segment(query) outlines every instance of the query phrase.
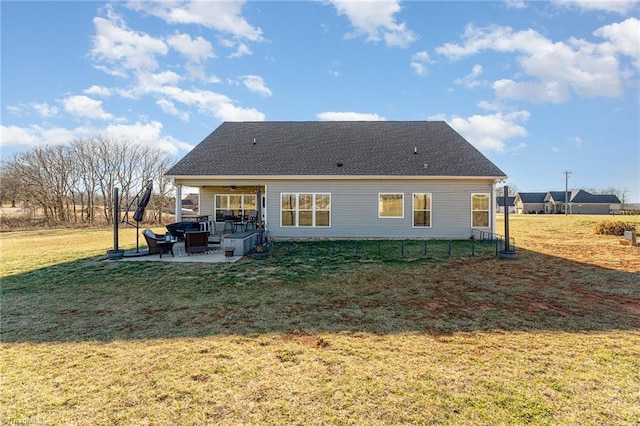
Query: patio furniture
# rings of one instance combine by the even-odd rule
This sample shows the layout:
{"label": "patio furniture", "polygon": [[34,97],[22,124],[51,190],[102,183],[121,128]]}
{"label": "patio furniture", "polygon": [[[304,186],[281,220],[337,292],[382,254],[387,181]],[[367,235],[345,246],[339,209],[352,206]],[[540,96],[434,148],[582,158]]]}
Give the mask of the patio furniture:
{"label": "patio furniture", "polygon": [[179,240],[184,240],[184,232],[200,231],[200,225],[198,222],[188,221],[181,221],[183,222],[178,222],[166,225],[167,229],[173,237]]}
{"label": "patio furniture", "polygon": [[[209,232],[209,235],[207,241],[209,246],[215,248],[221,246],[222,239],[222,235],[217,229],[215,222],[209,222],[207,227]],[[204,228],[200,230],[205,230]]]}
{"label": "patio furniture", "polygon": [[173,246],[178,241],[174,239],[168,240],[164,239],[162,240],[157,242],[157,244],[160,249],[160,258],[162,258],[163,253],[166,252],[170,252],[173,258],[174,256],[175,258],[173,251]]}
{"label": "patio furniture", "polygon": [[227,225],[229,226],[229,230],[230,232],[234,232],[234,216],[232,210],[228,210],[224,212],[223,217],[224,223],[223,234],[227,229]]}
{"label": "patio furniture", "polygon": [[185,242],[185,250],[188,255],[192,253],[200,253],[208,251],[208,240],[209,232],[205,231],[196,231],[194,232],[184,232]]}
{"label": "patio furniture", "polygon": [[252,229],[257,229],[257,215],[255,210],[251,210],[248,212],[247,219],[245,225],[245,231],[248,231],[250,225],[254,228]]}
{"label": "patio furniture", "polygon": [[158,244],[159,241],[165,241],[165,236],[163,235],[154,233],[151,229],[147,228],[142,233],[145,238],[148,248],[148,254],[157,254],[162,252],[161,248]]}

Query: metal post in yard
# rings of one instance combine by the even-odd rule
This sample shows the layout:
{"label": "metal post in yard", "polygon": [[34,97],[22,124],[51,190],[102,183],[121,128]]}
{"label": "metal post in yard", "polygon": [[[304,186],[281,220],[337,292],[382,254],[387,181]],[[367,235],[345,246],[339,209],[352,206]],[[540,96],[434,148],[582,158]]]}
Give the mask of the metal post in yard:
{"label": "metal post in yard", "polygon": [[358,252],[358,242],[359,241],[355,240],[354,245],[354,255],[357,256]]}
{"label": "metal post in yard", "polygon": [[505,210],[504,212],[505,232],[505,251],[510,251],[509,242],[509,224],[508,201],[508,187],[506,184],[504,187],[504,192],[503,194]]}
{"label": "metal post in yard", "polygon": [[424,254],[426,257],[427,253],[427,240],[424,240]]}
{"label": "metal post in yard", "polygon": [[451,256],[451,252],[452,242],[450,239],[448,242],[448,253],[449,257]]}
{"label": "metal post in yard", "polygon": [[114,187],[114,191],[113,195],[114,199],[113,206],[113,210],[114,232],[114,251],[118,250],[119,243],[118,238],[118,233],[119,211],[119,188]]}
{"label": "metal post in yard", "polygon": [[404,257],[404,240],[401,240],[401,257]]}

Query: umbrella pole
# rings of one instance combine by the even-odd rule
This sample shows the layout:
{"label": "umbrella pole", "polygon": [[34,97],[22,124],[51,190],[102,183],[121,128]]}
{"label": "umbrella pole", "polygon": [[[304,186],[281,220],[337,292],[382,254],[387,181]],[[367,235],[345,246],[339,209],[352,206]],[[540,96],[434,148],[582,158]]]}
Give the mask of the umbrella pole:
{"label": "umbrella pole", "polygon": [[139,253],[139,223],[140,222],[136,221],[136,253]]}

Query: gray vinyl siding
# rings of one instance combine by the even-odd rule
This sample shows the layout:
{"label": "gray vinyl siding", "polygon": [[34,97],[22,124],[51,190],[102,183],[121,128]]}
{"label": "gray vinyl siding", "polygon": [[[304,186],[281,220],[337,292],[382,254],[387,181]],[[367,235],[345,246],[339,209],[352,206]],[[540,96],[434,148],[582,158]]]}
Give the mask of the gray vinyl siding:
{"label": "gray vinyl siding", "polygon": [[[435,181],[421,182],[413,180],[403,181],[379,181],[321,181],[271,182],[267,184],[267,228],[273,238],[400,238],[443,238],[466,239],[472,235],[471,224],[471,193],[488,193],[491,197],[492,181]],[[282,193],[331,193],[331,227],[282,227],[280,221],[280,199]],[[432,193],[431,228],[413,228],[412,197],[413,193]],[[378,218],[378,193],[404,193],[404,218]]]}
{"label": "gray vinyl siding", "polygon": [[603,204],[572,204],[570,211],[573,214],[596,214],[594,215],[603,214],[610,214],[612,209],[617,212],[620,208],[619,205]]}

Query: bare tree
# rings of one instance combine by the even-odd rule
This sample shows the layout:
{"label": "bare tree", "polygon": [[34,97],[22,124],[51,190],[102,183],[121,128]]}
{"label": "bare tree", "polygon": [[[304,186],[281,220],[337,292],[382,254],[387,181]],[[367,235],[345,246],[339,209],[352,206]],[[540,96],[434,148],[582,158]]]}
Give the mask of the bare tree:
{"label": "bare tree", "polygon": [[[94,222],[96,215],[96,206],[102,203],[102,214],[105,222],[111,223],[113,219],[113,191],[115,187],[121,187],[119,205],[124,205],[134,197],[150,181],[157,182],[162,197],[171,190],[170,183],[163,175],[173,161],[163,152],[155,148],[147,147],[125,139],[117,139],[105,136],[97,136],[92,138],[77,140],[67,146],[62,145],[37,147],[25,152],[15,155],[13,160],[3,164],[2,173],[3,183],[10,182],[10,189],[3,188],[2,196],[12,198],[15,204],[15,195],[11,195],[12,188],[15,194],[18,188],[25,198],[29,198],[43,209],[46,219],[51,222],[68,222],[78,220],[76,205],[80,204],[80,221]],[[160,219],[162,203],[159,204]]]}
{"label": "bare tree", "polygon": [[504,185],[508,185],[508,196],[515,196],[519,191],[518,187],[514,184],[509,182],[504,182],[506,183],[500,184],[497,187],[497,191],[496,191],[498,196],[504,196]]}

